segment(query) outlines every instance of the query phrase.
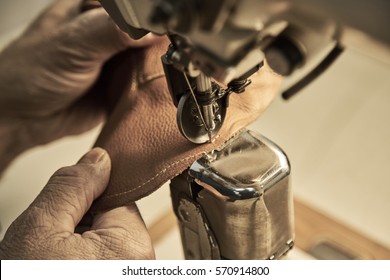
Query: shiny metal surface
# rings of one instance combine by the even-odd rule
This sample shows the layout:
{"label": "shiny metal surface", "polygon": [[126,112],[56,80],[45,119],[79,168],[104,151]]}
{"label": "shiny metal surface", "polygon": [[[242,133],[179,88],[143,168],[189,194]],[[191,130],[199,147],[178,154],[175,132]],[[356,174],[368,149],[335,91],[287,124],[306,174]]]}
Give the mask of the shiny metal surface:
{"label": "shiny metal surface", "polygon": [[190,175],[201,182],[206,183],[217,191],[221,195],[232,201],[240,199],[245,199],[259,197],[270,187],[276,182],[280,181],[289,174],[289,163],[287,158],[283,151],[275,144],[263,136],[252,131],[246,131],[230,141],[221,149],[205,156],[193,163],[189,170]]}
{"label": "shiny metal surface", "polygon": [[178,217],[181,223],[181,234],[185,249],[184,252],[186,259],[220,259],[220,254],[218,246],[213,233],[211,231],[207,221],[198,204],[190,200],[183,198],[181,198],[177,209]]}
{"label": "shiny metal surface", "polygon": [[191,95],[192,94],[185,94],[180,100],[177,109],[177,122],[180,132],[189,140],[194,143],[200,144],[210,141],[210,138],[214,138],[217,133],[221,127],[226,114],[226,108],[217,103],[215,111],[215,115],[219,115],[222,117],[220,119],[216,118],[214,122],[215,128],[209,131],[205,126],[200,115],[197,107]]}
{"label": "shiny metal surface", "polygon": [[[208,132],[209,136],[211,135],[212,131],[214,131],[216,127],[216,117],[214,108],[218,105],[216,103],[211,101],[207,104],[201,105],[201,113],[203,118],[205,127]],[[212,90],[212,85],[211,78],[207,76],[202,73],[201,72],[197,78],[196,76],[196,95],[205,96],[208,100],[213,95]],[[212,137],[208,137],[211,138],[210,142],[212,141]]]}
{"label": "shiny metal surface", "polygon": [[[388,51],[381,51],[378,58],[390,62],[389,52],[390,34],[387,28],[390,24],[389,10],[390,4],[388,0],[358,1],[346,0],[339,1],[333,0],[282,0],[270,1],[260,0],[256,1],[252,0],[196,1],[200,7],[195,7],[193,1],[180,1],[181,5],[174,1],[166,0],[157,2],[167,5],[171,8],[171,14],[165,16],[165,21],[155,21],[151,20],[156,13],[156,2],[151,0],[140,1],[136,0],[100,0],[109,13],[124,30],[136,37],[144,30],[160,34],[179,34],[191,47],[191,59],[196,62],[196,67],[221,82],[228,82],[232,79],[239,77],[254,65],[262,61],[263,57],[262,51],[266,48],[270,38],[276,38],[285,30],[274,26],[283,26],[295,31],[289,32],[308,56],[307,63],[316,58],[328,45],[337,41],[344,45],[364,50],[374,55],[378,55],[377,49],[385,49]],[[350,34],[358,30],[369,36],[355,36],[352,40]]]}
{"label": "shiny metal surface", "polygon": [[197,91],[202,93],[206,93],[212,90],[212,85],[210,77],[207,76],[202,73],[200,73],[196,79],[196,83]]}
{"label": "shiny metal surface", "polygon": [[[182,235],[182,240],[184,251],[188,250],[192,251],[196,248],[209,248],[210,238],[198,238],[205,230],[191,230],[191,243],[189,239],[190,235],[184,236],[183,233],[188,226],[183,222],[183,218],[178,209],[183,205],[182,199],[186,199],[196,205],[207,223],[204,223],[206,228],[211,230],[211,239],[215,238],[222,259],[278,259],[293,247],[294,242],[293,207],[292,193],[289,181],[290,168],[288,160],[284,153],[274,143],[262,136],[252,131],[244,131],[229,141],[220,150],[211,152],[196,162],[190,167],[189,171],[173,179],[171,183],[171,193],[174,210],[178,217]],[[216,258],[210,256],[206,258]]]}
{"label": "shiny metal surface", "polygon": [[[356,29],[363,31],[374,39],[375,44],[370,44],[364,49],[382,60],[390,63],[390,35],[386,27],[390,25],[390,18],[387,12],[390,8],[389,1],[383,0],[366,1],[360,0],[356,1],[294,0],[257,1],[251,0],[191,1],[155,0],[99,0],[120,27],[134,38],[139,38],[149,32],[168,35],[175,49],[172,58],[174,67],[190,76],[199,72],[203,73],[197,83],[198,90],[206,92],[209,87],[209,77],[226,84],[243,77],[252,69],[260,65],[266,57],[274,71],[289,77],[283,89],[285,98],[290,97],[318,77],[323,70],[332,64],[345,45],[360,48],[367,45],[364,36],[356,36]],[[221,109],[209,103],[201,105],[201,109],[197,115],[191,111],[192,105],[186,104],[187,98],[183,97],[183,103],[179,104],[177,118],[180,131],[189,141],[200,144],[212,140],[223,121],[215,111]],[[198,117],[204,126],[198,126]],[[177,105],[178,99],[173,101]]]}

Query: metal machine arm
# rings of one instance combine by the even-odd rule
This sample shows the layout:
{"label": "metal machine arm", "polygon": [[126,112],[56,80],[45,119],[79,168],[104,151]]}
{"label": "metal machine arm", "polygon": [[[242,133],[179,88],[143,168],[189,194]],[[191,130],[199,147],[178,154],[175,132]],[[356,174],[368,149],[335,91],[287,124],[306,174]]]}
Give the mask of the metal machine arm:
{"label": "metal machine arm", "polygon": [[[140,38],[150,32],[168,36],[172,42],[162,60],[169,90],[177,110],[177,121],[180,132],[191,142],[199,144],[212,141],[224,122],[230,94],[243,92],[250,83],[250,76],[262,67],[264,58],[274,71],[293,80],[292,86],[283,94],[287,99],[316,77],[337,58],[345,45],[359,48],[389,63],[390,27],[390,2],[386,0],[343,0],[180,0],[99,0],[118,25],[134,39]],[[272,259],[281,257],[292,247],[294,238],[292,196],[289,184],[290,165],[286,156],[272,141],[247,130],[228,142],[222,149],[213,151],[194,163],[188,170],[171,181],[171,192],[174,209],[179,222],[185,255],[189,259]],[[375,44],[365,36],[356,36],[356,29],[370,35]],[[297,83],[293,76],[299,76]]]}

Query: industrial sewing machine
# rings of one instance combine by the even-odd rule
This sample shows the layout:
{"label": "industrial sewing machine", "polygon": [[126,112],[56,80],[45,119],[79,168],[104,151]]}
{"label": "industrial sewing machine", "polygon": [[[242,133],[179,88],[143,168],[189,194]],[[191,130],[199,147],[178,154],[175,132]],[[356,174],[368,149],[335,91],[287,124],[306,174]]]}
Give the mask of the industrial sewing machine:
{"label": "industrial sewing machine", "polygon": [[[230,94],[241,94],[251,83],[250,78],[263,64],[264,58],[274,71],[288,78],[282,95],[287,100],[323,72],[341,53],[345,45],[352,45],[386,59],[390,40],[390,34],[386,30],[390,25],[390,10],[386,0],[367,1],[303,0],[211,0],[100,0],[103,6],[119,26],[133,38],[138,39],[150,32],[169,36],[171,43],[162,60],[170,93],[177,108],[177,124],[182,135],[193,143],[201,144],[212,140],[223,125]],[[213,151],[194,163],[186,172],[172,180],[171,187],[173,206],[179,221],[185,256],[189,259],[272,259],[282,257],[294,244],[292,196],[289,181],[290,169],[288,159],[281,149],[264,137],[247,130],[231,140],[220,150]],[[375,39],[375,46],[362,35],[361,31]]]}

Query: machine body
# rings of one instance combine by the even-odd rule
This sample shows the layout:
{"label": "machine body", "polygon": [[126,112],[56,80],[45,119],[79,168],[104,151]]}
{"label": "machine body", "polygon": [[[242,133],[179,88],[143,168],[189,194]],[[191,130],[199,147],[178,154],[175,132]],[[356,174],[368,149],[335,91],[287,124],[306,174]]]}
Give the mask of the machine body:
{"label": "machine body", "polygon": [[[286,77],[283,98],[288,99],[322,73],[342,52],[345,46],[352,46],[390,64],[390,31],[388,33],[390,4],[387,0],[359,1],[314,0],[180,0],[99,0],[117,24],[135,40],[150,32],[169,37],[171,44],[162,59],[168,87],[177,111],[177,122],[179,130],[186,139],[197,144],[211,142],[223,125],[231,93],[241,94],[251,84],[250,77],[262,66],[265,58],[274,71]],[[172,180],[171,187],[173,206],[179,222],[185,255],[189,259],[273,259],[281,257],[292,247],[294,238],[292,197],[289,183],[290,167],[287,158],[280,148],[264,137],[246,130],[229,141],[221,150],[213,151],[194,163],[187,171]]]}
{"label": "machine body", "polygon": [[291,187],[289,183],[290,173],[289,161],[283,151],[276,145],[266,138],[252,131],[244,131],[230,140],[219,150],[215,150],[193,163],[191,167],[181,175],[171,181],[171,193],[174,210],[179,222],[184,252],[187,259],[278,259],[294,246],[293,203]]}
{"label": "machine body", "polygon": [[[291,77],[284,90],[284,98],[289,98],[317,77],[339,56],[345,45],[357,47],[379,56],[390,63],[389,47],[390,35],[387,28],[390,24],[388,13],[390,5],[387,0],[360,1],[296,0],[217,0],[213,1],[203,0],[99,0],[119,26],[133,38],[138,39],[150,32],[168,35],[172,43],[166,55],[162,58],[170,91],[174,102],[178,109],[177,120],[179,130],[189,141],[199,144],[212,141],[223,124],[229,96],[233,92],[241,94],[250,83],[250,76],[262,66],[264,58],[274,71],[286,77]],[[362,31],[376,41],[376,45],[367,42],[367,36],[356,35],[356,29]],[[227,86],[223,89],[211,80],[215,80]]]}

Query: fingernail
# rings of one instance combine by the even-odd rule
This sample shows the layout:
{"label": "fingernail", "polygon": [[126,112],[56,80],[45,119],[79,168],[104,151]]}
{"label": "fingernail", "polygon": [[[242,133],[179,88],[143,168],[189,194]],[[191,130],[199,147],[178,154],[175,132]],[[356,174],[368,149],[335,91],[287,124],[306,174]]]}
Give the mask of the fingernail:
{"label": "fingernail", "polygon": [[104,160],[105,156],[106,158],[107,153],[104,149],[100,148],[93,148],[92,150],[87,153],[80,159],[78,163],[94,164]]}

